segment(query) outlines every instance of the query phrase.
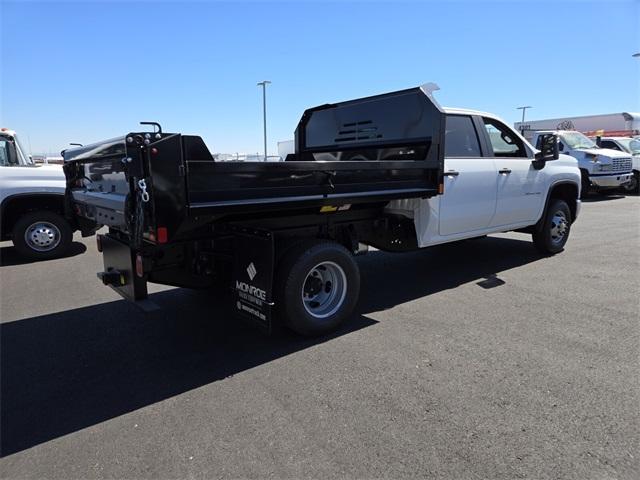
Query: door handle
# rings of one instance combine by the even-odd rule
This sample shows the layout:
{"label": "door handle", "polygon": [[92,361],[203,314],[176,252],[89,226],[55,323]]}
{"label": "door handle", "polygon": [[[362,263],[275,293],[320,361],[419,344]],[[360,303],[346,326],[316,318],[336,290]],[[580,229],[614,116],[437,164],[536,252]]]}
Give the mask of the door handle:
{"label": "door handle", "polygon": [[445,173],[446,176],[450,176],[454,177],[459,175],[459,173],[458,171],[450,170],[446,172]]}
{"label": "door handle", "polygon": [[498,171],[499,174],[510,174],[512,171],[513,170],[506,168],[504,168]]}

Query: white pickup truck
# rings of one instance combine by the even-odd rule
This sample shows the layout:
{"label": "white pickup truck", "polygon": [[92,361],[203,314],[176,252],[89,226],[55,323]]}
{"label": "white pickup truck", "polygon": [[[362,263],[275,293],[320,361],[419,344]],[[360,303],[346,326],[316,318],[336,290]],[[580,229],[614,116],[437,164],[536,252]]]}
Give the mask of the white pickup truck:
{"label": "white pickup truck", "polygon": [[629,153],[598,147],[595,142],[580,132],[567,130],[550,130],[532,132],[531,143],[535,146],[541,135],[552,133],[558,136],[559,152],[570,155],[578,160],[581,175],[582,191],[583,196],[587,195],[591,190],[601,193],[617,189],[633,180],[632,165],[632,159]]}
{"label": "white pickup truck", "polygon": [[595,141],[598,142],[600,147],[627,153],[632,155],[632,161],[633,177],[631,181],[623,186],[623,188],[626,192],[633,193],[640,193],[640,138],[624,137],[601,137]]}
{"label": "white pickup truck", "polygon": [[74,228],[64,217],[64,198],[66,182],[61,165],[35,165],[22,147],[14,130],[1,128],[0,136],[0,240],[12,240],[15,247],[24,256],[35,259],[46,259],[63,255],[70,246]]}

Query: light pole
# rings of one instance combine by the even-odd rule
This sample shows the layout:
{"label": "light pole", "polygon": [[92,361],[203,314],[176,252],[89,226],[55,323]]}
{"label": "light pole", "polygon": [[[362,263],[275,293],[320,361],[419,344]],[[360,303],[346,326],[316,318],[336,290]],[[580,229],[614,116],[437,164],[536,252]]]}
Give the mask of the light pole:
{"label": "light pole", "polygon": [[516,108],[522,110],[522,117],[520,130],[522,135],[524,132],[524,127],[525,115],[526,109],[533,108],[530,106],[522,106]]}
{"label": "light pole", "polygon": [[263,96],[263,119],[264,141],[264,161],[267,162],[267,136],[266,113],[266,85],[271,83],[270,81],[266,80],[258,83],[257,82],[257,86],[262,86]]}

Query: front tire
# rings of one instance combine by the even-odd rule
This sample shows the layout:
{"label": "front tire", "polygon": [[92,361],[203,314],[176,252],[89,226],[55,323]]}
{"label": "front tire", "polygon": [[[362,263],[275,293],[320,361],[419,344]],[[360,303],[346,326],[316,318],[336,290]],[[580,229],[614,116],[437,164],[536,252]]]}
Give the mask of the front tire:
{"label": "front tire", "polygon": [[554,254],[562,251],[568,239],[572,220],[571,216],[571,212],[566,202],[556,199],[551,202],[544,215],[545,215],[541,225],[532,234],[534,246],[543,253],[548,254]]}
{"label": "front tire", "polygon": [[359,269],[352,255],[346,248],[332,241],[312,241],[301,244],[286,252],[278,271],[276,293],[276,308],[285,325],[297,333],[306,336],[314,336],[326,334],[336,329],[352,312],[358,300],[360,285]]}
{"label": "front tire", "polygon": [[632,180],[626,184],[621,187],[623,191],[628,194],[636,194],[640,193],[640,172],[634,170]]}
{"label": "front tire", "polygon": [[580,194],[581,199],[583,199],[587,198],[591,190],[591,183],[589,179],[588,171],[580,169],[581,175],[581,196]]}
{"label": "front tire", "polygon": [[24,214],[15,224],[12,233],[12,240],[16,249],[22,256],[37,260],[50,259],[64,255],[72,243],[72,230],[67,221],[60,215],[51,211],[41,210]]}

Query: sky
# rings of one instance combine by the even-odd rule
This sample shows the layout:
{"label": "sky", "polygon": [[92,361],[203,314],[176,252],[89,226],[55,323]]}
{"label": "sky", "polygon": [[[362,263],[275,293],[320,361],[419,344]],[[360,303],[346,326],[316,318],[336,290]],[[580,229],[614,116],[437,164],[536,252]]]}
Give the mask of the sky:
{"label": "sky", "polygon": [[267,88],[268,153],[277,153],[277,141],[290,139],[304,108],[436,82],[442,89],[435,94],[441,105],[479,109],[497,114],[511,124],[521,118],[517,106],[530,105],[526,119],[535,119],[640,110],[640,59],[631,56],[640,50],[640,0],[563,1],[335,2],[233,2],[109,1],[41,2],[0,0],[0,126],[16,129],[31,153],[58,152],[71,142],[90,143],[139,130],[138,121],[159,121],[165,131],[202,135],[212,152],[262,153],[262,90],[255,84],[263,79],[273,82]]}

